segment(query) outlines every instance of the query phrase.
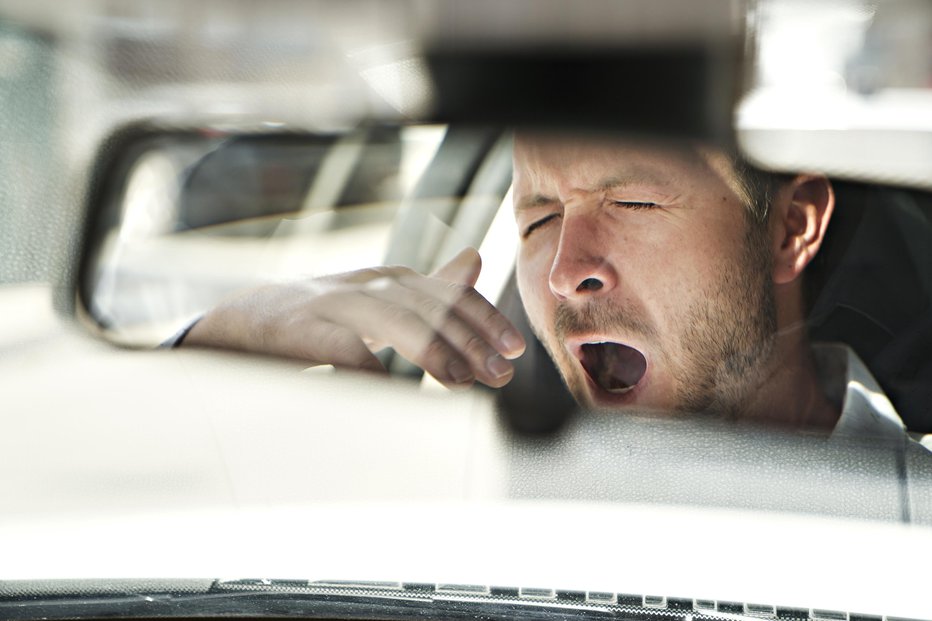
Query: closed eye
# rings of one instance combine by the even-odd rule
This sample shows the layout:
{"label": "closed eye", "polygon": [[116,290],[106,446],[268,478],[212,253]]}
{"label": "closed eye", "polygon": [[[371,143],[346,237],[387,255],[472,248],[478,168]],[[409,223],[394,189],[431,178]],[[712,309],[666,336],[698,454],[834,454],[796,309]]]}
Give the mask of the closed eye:
{"label": "closed eye", "polygon": [[612,200],[612,204],[630,209],[638,210],[655,208],[659,206],[658,204],[652,202],[642,201],[622,201]]}
{"label": "closed eye", "polygon": [[522,234],[522,238],[526,238],[534,231],[540,227],[546,224],[561,214],[553,213],[532,223],[526,227]]}

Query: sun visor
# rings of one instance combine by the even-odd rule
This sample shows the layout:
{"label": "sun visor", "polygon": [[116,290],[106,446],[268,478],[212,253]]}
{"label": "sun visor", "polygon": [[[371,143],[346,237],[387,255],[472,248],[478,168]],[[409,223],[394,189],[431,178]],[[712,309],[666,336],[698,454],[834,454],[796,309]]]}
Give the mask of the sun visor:
{"label": "sun visor", "polygon": [[545,128],[636,134],[643,137],[684,138],[731,143],[734,109],[742,74],[741,59],[745,45],[745,19],[733,1],[701,0],[686,3],[667,0],[636,1],[620,3],[585,0],[580,2],[515,0],[506,4],[480,0],[464,10],[461,3],[439,3],[423,35],[421,52],[431,85],[429,116],[435,121],[541,126]]}
{"label": "sun visor", "polygon": [[440,47],[426,52],[427,65],[434,88],[433,120],[446,123],[463,122],[500,125],[527,125],[581,131],[615,132],[665,138],[687,138],[730,144],[736,59],[726,48],[695,42],[668,47],[657,46],[589,49],[557,48],[521,49],[513,47],[487,48]]}

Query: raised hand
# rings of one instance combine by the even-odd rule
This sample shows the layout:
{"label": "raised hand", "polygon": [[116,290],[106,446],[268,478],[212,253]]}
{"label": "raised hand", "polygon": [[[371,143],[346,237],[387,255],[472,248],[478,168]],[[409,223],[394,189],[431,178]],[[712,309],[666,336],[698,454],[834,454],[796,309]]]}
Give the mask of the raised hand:
{"label": "raised hand", "polygon": [[331,364],[337,367],[385,372],[373,352],[389,346],[448,386],[469,386],[476,380],[493,387],[504,386],[515,372],[509,360],[520,356],[526,346],[522,337],[506,318],[473,288],[482,266],[477,251],[467,248],[429,277],[404,267],[378,267],[286,284],[270,285],[251,290],[212,309],[193,327],[182,346],[217,347],[297,359],[309,364]]}

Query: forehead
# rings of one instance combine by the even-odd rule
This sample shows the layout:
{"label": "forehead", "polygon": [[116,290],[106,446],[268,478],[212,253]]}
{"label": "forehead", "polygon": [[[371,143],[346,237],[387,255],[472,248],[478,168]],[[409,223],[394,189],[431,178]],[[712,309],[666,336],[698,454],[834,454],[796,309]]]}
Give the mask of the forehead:
{"label": "forehead", "polygon": [[567,136],[568,135],[519,133],[515,136],[514,157],[514,182],[516,192],[520,194],[532,193],[554,195],[576,191],[594,191],[606,185],[646,184],[666,187],[687,185],[694,181],[715,179],[734,189],[738,186],[730,159],[723,153],[702,145],[682,143],[667,143]]}

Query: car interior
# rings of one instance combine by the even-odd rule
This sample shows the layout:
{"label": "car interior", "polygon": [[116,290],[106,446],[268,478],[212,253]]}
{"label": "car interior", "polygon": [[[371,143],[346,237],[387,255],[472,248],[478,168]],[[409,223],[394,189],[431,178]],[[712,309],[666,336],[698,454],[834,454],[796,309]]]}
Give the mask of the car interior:
{"label": "car interior", "polygon": [[[0,439],[0,619],[277,619],[541,621],[905,621],[932,617],[924,561],[932,552],[932,3],[924,0],[202,0],[0,0],[0,309],[0,407],[6,416]],[[524,129],[680,145],[709,145],[774,174],[823,173],[831,180],[837,204],[821,250],[805,270],[806,328],[812,341],[846,343],[862,359],[907,427],[881,437],[631,409],[622,414],[578,407],[525,314],[514,271],[520,240],[512,208],[513,136]],[[528,345],[506,387],[450,390],[390,348],[376,352],[389,376],[222,347],[173,347],[205,311],[244,290],[382,265],[401,265],[429,275],[470,245],[484,260],[475,288],[517,325]],[[847,384],[848,394],[875,400],[864,419],[890,414],[886,399],[862,377]]]}
{"label": "car interior", "polygon": [[[808,327],[813,341],[847,343],[865,360],[913,433],[924,434],[932,431],[932,292],[932,195],[922,190],[835,179],[836,209],[822,249],[807,273]],[[511,182],[510,132],[503,128],[452,125],[447,129],[425,169],[407,196],[384,182],[398,172],[401,156],[399,127],[368,127],[349,135],[362,145],[319,210],[328,214],[326,229],[333,231],[375,220],[392,225],[382,262],[429,272],[466,245],[481,247],[497,213],[511,209],[506,200]],[[180,188],[175,232],[221,237],[273,237],[288,216],[309,219],[308,196],[315,179],[332,173],[323,162],[347,141],[347,136],[309,134],[205,136],[188,133],[169,134],[140,130],[116,150],[115,164],[128,171],[136,155],[169,145],[173,152],[186,152],[177,182]],[[553,431],[576,409],[548,355],[532,333],[520,302],[512,270],[493,264],[485,269],[502,272],[496,301],[532,345],[517,362],[515,379],[498,394],[501,410],[513,425],[527,431]],[[103,168],[100,186],[111,195],[92,198],[110,205],[97,223],[99,243],[120,223],[124,189],[117,169]],[[389,351],[381,353],[383,363],[395,374],[419,378],[421,370]],[[108,317],[93,310],[90,314],[105,329]],[[93,287],[85,289],[83,300],[95,300]],[[83,281],[85,287],[97,280],[88,272]]]}

